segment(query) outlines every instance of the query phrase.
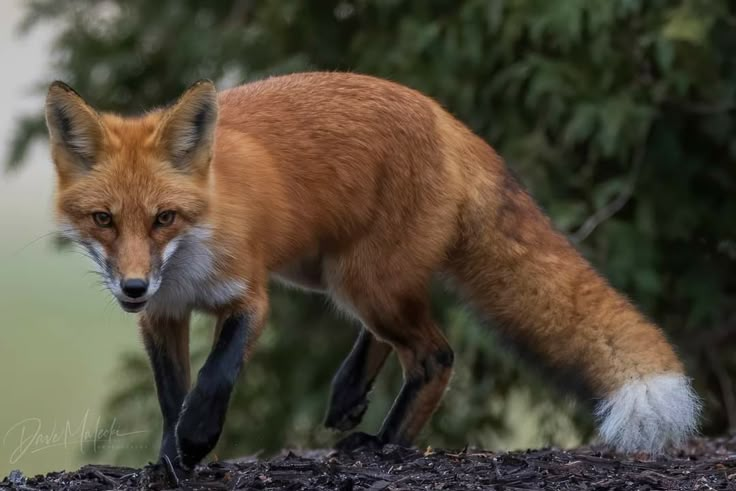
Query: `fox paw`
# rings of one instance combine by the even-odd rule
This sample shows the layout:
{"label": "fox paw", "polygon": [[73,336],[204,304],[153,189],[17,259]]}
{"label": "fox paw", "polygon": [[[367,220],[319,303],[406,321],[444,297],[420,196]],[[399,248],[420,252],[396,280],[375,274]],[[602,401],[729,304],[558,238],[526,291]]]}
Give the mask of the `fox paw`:
{"label": "fox paw", "polygon": [[379,450],[384,446],[384,442],[378,436],[369,434],[362,432],[355,432],[336,442],[335,449],[341,452],[350,453],[359,450]]}
{"label": "fox paw", "polygon": [[204,458],[215,446],[220,436],[224,422],[228,399],[219,397],[217,393],[208,393],[196,386],[185,399],[176,428],[176,442],[178,454],[178,463],[186,470],[190,469]]}
{"label": "fox paw", "polygon": [[325,427],[343,431],[348,431],[356,427],[362,420],[368,406],[368,401],[364,396],[362,399],[350,404],[337,404],[333,403],[330,407],[324,423]]}
{"label": "fox paw", "polygon": [[176,442],[175,428],[173,426],[171,429],[166,431],[163,435],[159,454],[159,458],[162,463],[166,458],[171,462],[175,462],[178,456],[178,452]]}
{"label": "fox paw", "polygon": [[162,455],[160,458],[160,464],[163,468],[166,479],[169,485],[176,488],[180,487],[181,481],[185,479],[189,476],[188,470],[184,469],[179,463],[177,458],[172,461],[167,455]]}

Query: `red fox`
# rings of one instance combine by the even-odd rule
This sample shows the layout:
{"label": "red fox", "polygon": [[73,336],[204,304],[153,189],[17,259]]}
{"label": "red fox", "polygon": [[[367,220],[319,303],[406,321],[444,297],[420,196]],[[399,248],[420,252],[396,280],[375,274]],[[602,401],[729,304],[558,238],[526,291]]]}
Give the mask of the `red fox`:
{"label": "red fox", "polygon": [[[660,330],[603,280],[547,218],[489,145],[429,98],[409,88],[370,76],[345,73],[307,73],[269,78],[218,93],[210,81],[195,82],[173,105],[131,118],[96,111],[65,83],[52,83],[46,100],[46,116],[57,177],[57,215],[62,233],[85,248],[124,311],[139,313],[143,341],[151,362],[164,423],[160,455],[188,470],[212,450],[220,435],[234,383],[267,320],[269,277],[324,293],[363,325],[358,339],[333,380],[325,425],[347,432],[361,421],[374,380],[391,351],[397,353],[405,381],[377,436],[354,432],[336,445],[343,450],[388,443],[410,445],[440,403],[453,369],[453,352],[428,307],[428,286],[435,275],[449,280],[480,313],[496,320],[504,334],[528,348],[548,367],[575,374],[597,400],[601,438],[618,451],[659,453],[695,431],[700,404],[675,352]],[[187,326],[192,310],[208,311],[217,317],[214,346],[191,389]]]}

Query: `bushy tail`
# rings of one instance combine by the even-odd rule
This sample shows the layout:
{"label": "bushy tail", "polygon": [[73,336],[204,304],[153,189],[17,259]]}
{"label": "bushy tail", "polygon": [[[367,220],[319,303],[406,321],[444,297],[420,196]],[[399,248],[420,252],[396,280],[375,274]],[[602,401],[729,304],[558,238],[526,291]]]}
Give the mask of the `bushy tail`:
{"label": "bushy tail", "polygon": [[541,358],[545,366],[562,369],[562,373],[578,375],[600,401],[597,410],[601,438],[619,451],[659,453],[670,444],[678,444],[696,430],[699,402],[676,354],[658,327],[649,322],[602,278],[564,237],[553,229],[548,219],[489,149],[491,157],[473,179],[474,185],[461,214],[461,236],[451,260],[451,269],[461,289],[481,311],[496,320],[505,332]]}

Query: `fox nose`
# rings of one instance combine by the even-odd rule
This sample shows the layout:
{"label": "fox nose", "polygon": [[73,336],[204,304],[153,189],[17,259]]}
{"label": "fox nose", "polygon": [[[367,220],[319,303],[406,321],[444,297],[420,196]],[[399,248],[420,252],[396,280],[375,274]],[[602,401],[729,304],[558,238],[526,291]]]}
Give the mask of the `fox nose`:
{"label": "fox nose", "polygon": [[148,282],[143,279],[136,278],[132,279],[128,279],[121,281],[121,289],[125,295],[131,298],[139,298],[143,296],[147,292],[148,286]]}

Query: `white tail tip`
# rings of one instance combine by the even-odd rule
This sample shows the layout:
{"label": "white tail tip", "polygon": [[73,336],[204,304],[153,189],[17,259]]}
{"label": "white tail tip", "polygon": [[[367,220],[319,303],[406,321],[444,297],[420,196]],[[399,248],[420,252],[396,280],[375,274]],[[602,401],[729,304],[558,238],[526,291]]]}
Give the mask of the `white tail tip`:
{"label": "white tail tip", "polygon": [[645,452],[656,455],[662,453],[665,448],[672,445],[676,446],[695,433],[701,405],[699,399],[692,388],[689,379],[683,375],[670,373],[651,376],[625,384],[600,403],[595,414],[599,419],[599,430],[603,441],[620,452]]}

